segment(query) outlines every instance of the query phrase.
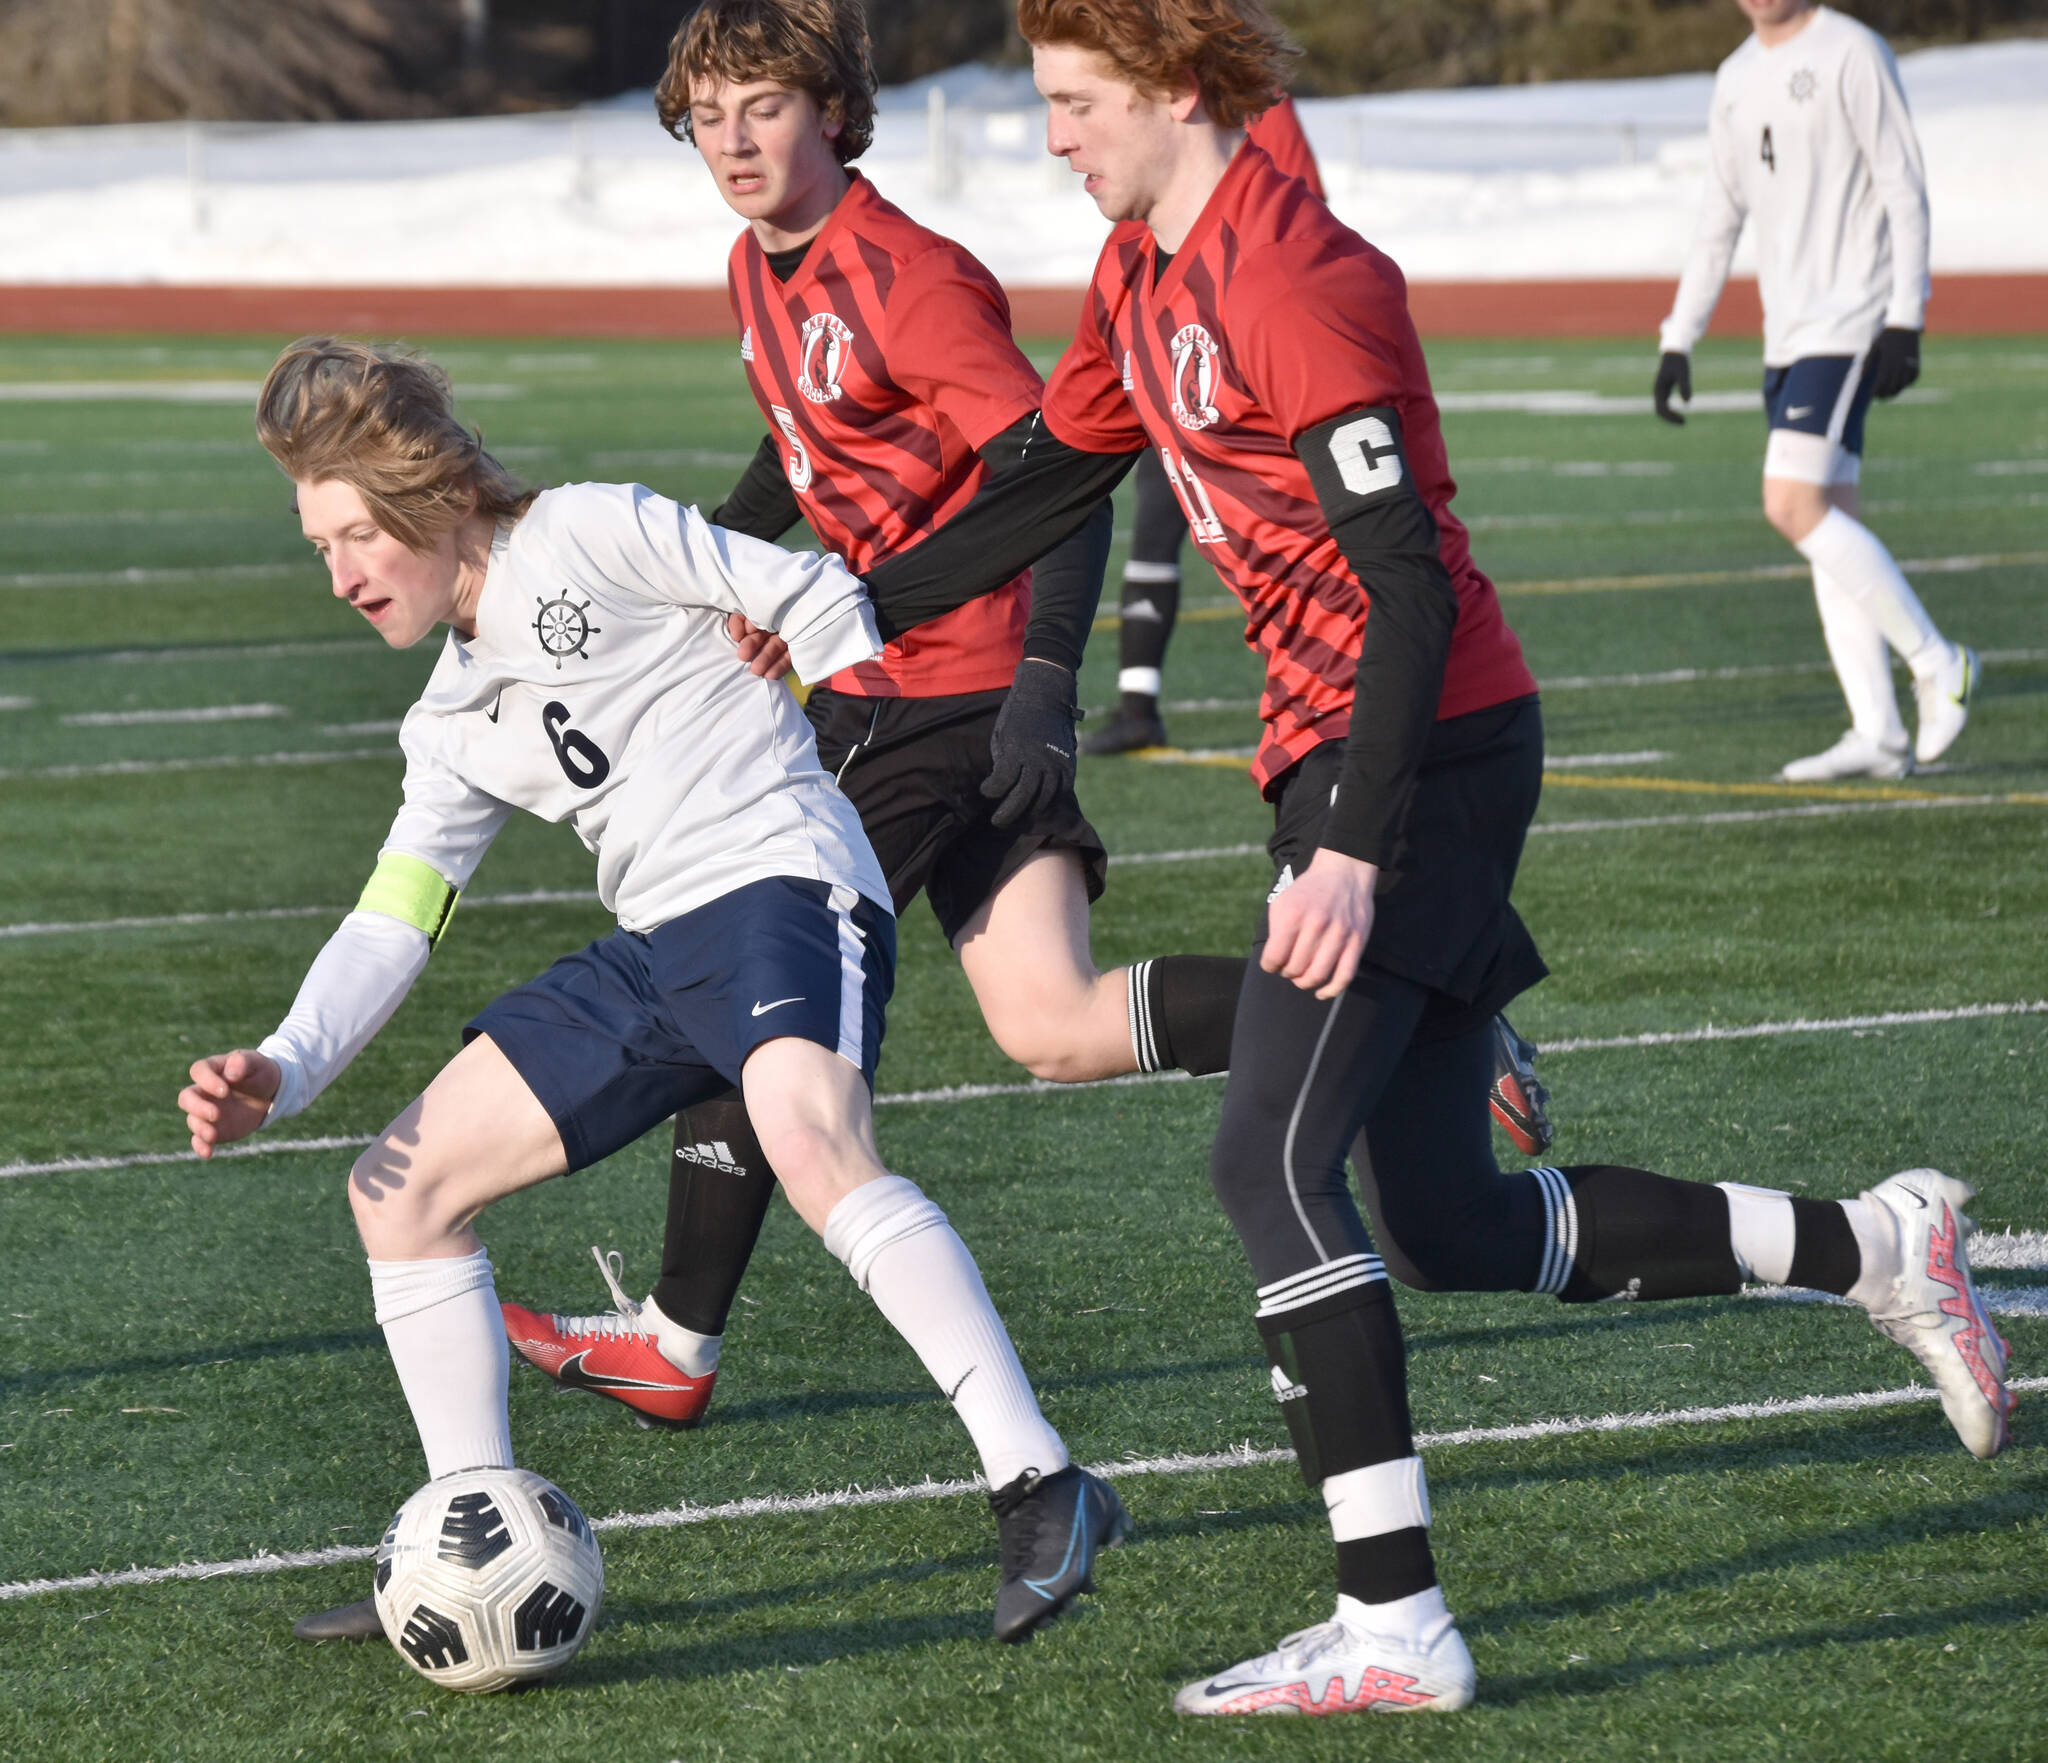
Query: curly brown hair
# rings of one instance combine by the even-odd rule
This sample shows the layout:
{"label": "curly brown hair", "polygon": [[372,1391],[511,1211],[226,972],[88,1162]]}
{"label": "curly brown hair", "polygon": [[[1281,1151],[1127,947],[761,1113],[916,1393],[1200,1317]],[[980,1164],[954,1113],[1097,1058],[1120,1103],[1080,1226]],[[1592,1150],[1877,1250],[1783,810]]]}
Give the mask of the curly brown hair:
{"label": "curly brown hair", "polygon": [[316,335],[288,344],[270,371],[257,401],[257,439],[293,482],[339,481],[355,487],[379,528],[415,552],[424,552],[473,512],[517,520],[540,492],[523,486],[456,417],[452,385],[442,368],[409,351]]}
{"label": "curly brown hair", "polygon": [[842,165],[865,154],[873,139],[876,82],[865,12],[859,0],[703,0],[679,27],[670,45],[669,63],[655,92],[658,117],[671,136],[694,143],[689,103],[692,86],[723,81],[741,84],[769,81],[808,94],[825,117],[842,125],[832,147]]}
{"label": "curly brown hair", "polygon": [[1164,98],[1193,78],[1208,118],[1224,128],[1238,128],[1272,106],[1300,52],[1288,39],[1262,0],[1020,0],[1019,31],[1031,45],[1068,45],[1093,51],[1108,59],[1119,77],[1149,97]]}

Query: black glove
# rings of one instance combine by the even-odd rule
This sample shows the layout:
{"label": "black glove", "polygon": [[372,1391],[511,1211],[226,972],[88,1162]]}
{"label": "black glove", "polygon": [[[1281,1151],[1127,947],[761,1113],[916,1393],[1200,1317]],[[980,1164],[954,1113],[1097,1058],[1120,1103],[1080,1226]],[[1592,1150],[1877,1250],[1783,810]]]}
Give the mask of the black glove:
{"label": "black glove", "polygon": [[1875,398],[1887,400],[1896,397],[1916,381],[1920,373],[1920,331],[1887,326],[1881,332],[1873,348],[1871,368]]}
{"label": "black glove", "polygon": [[1062,791],[1072,787],[1076,773],[1075,726],[1081,715],[1075,700],[1074,674],[1055,663],[1028,658],[1020,664],[991,734],[991,773],[979,787],[984,797],[1003,798],[992,816],[995,826],[1008,826],[1025,815],[1050,805]]}
{"label": "black glove", "polygon": [[1675,351],[1666,351],[1661,356],[1654,385],[1653,398],[1656,416],[1667,422],[1682,426],[1686,420],[1684,415],[1672,408],[1670,401],[1674,388],[1687,403],[1692,396],[1689,355]]}

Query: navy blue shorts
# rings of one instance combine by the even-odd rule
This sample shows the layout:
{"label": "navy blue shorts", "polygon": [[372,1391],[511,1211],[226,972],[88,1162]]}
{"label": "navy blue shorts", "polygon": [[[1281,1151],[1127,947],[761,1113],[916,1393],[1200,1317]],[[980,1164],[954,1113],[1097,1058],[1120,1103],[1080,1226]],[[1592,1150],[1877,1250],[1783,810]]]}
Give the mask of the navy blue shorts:
{"label": "navy blue shorts", "polygon": [[1869,350],[1860,355],[1807,357],[1783,367],[1766,367],[1764,379],[1764,402],[1768,428],[1812,434],[1835,442],[1848,452],[1859,456],[1863,450],[1865,421],[1874,390]]}
{"label": "navy blue shorts", "polygon": [[872,1086],[895,969],[895,921],[887,911],[847,888],[780,876],[749,884],[645,934],[618,929],[497,999],[464,1028],[464,1041],[488,1034],[546,1108],[560,1133],[572,1171],[600,1162],[678,1111],[738,1084],[746,1057],[764,1041],[790,1036],[812,1041],[855,1063]]}

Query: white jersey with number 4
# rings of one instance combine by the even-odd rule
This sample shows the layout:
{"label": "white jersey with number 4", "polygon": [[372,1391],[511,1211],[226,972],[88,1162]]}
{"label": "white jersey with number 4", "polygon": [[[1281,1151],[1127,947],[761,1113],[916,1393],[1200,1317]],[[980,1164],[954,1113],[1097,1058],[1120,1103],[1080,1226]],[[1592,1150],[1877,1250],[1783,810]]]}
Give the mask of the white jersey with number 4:
{"label": "white jersey with number 4", "polygon": [[1708,327],[1746,218],[1753,221],[1767,365],[1784,366],[1804,357],[1862,354],[1885,326],[1922,329],[1928,293],[1929,228],[1924,171],[1895,61],[1885,42],[1865,26],[1823,5],[1794,36],[1768,49],[1754,34],[1716,71],[1709,128],[1709,168],[1702,220],[1660,342],[1665,351],[1689,352]]}
{"label": "white jersey with number 4", "polygon": [[[518,523],[499,527],[469,639],[451,632],[425,690],[403,722],[404,798],[381,854],[422,864],[455,892],[465,887],[491,841],[516,809],[572,826],[597,859],[597,895],[627,931],[648,931],[751,882],[785,875],[852,889],[888,911],[891,896],[856,812],[819,763],[811,728],[785,687],[754,676],[740,661],[724,626],[732,611],[784,636],[799,675],[817,680],[881,651],[865,587],[835,557],[799,554],[710,525],[700,515],[638,485],[578,484],[542,493]],[[289,1016],[262,1046],[285,1073],[271,1120],[304,1108],[383,1025],[425,965],[431,940],[422,925],[374,908],[350,913],[310,970]]]}

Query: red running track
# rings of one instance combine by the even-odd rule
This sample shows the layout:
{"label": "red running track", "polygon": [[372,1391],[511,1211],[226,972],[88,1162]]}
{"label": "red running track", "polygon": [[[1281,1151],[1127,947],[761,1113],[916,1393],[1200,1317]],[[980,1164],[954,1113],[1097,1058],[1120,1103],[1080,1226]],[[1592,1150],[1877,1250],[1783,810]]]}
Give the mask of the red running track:
{"label": "red running track", "polygon": [[[733,333],[731,311],[723,288],[625,287],[334,288],[149,286],[73,286],[0,284],[0,334],[133,333],[290,337],[325,332],[378,335],[628,338],[717,338]],[[1409,303],[1423,337],[1643,337],[1647,347],[1671,302],[1675,284],[1662,280],[1411,283]],[[2048,274],[1936,275],[1929,327],[1938,335],[2018,334],[2048,331]],[[1016,328],[1021,335],[1058,336],[1072,331],[1082,297],[1079,289],[1019,288],[1010,292]],[[1715,315],[1714,335],[1756,336],[1761,322],[1755,282],[1731,281]]]}

